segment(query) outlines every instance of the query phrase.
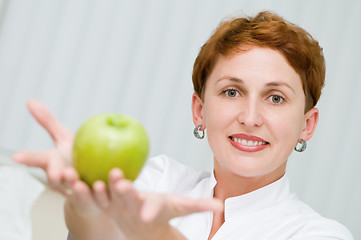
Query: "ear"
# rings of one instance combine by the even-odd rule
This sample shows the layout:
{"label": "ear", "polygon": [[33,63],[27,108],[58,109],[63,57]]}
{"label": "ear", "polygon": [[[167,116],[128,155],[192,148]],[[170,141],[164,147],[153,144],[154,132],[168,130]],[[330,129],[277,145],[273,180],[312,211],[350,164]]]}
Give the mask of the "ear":
{"label": "ear", "polygon": [[313,108],[307,112],[304,117],[305,117],[305,125],[300,135],[300,139],[305,139],[303,140],[307,141],[312,137],[317,125],[319,117],[319,112],[317,108]]}
{"label": "ear", "polygon": [[203,100],[199,97],[197,93],[193,93],[192,98],[192,106],[193,124],[194,122],[195,126],[202,125],[202,126],[200,129],[201,131],[205,129],[206,128],[205,123],[202,112],[203,108]]}

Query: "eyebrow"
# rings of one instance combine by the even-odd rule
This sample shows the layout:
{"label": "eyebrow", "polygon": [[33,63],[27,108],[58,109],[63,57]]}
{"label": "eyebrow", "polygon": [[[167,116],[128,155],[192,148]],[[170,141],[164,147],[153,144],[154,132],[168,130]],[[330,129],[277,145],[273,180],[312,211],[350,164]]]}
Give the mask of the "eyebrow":
{"label": "eyebrow", "polygon": [[242,79],[234,77],[232,77],[226,76],[228,77],[223,77],[217,80],[216,82],[219,82],[223,80],[229,80],[235,82],[244,84],[244,81]]}
{"label": "eyebrow", "polygon": [[[266,83],[266,86],[269,87],[275,87],[284,86],[290,89],[294,92],[296,90],[287,83],[282,81],[275,81],[273,82]],[[228,80],[239,83],[244,84],[244,81],[242,79],[234,77],[225,77],[218,79],[217,82],[224,80]]]}
{"label": "eyebrow", "polygon": [[294,92],[295,92],[295,89],[290,86],[290,85],[285,82],[270,82],[266,84],[266,86],[273,87],[285,86],[286,87],[290,89]]}

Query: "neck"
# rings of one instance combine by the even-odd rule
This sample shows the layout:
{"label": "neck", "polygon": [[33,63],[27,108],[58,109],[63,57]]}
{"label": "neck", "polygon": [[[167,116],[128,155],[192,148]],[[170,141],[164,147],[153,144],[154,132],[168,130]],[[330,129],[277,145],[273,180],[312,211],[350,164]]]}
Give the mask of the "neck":
{"label": "neck", "polygon": [[214,197],[223,201],[228,198],[243,195],[261,188],[274,182],[281,178],[285,173],[285,165],[268,174],[259,176],[244,177],[233,172],[223,169],[218,165],[216,161],[215,162],[214,175],[217,183],[214,190]]}
{"label": "neck", "polygon": [[[217,163],[217,161],[214,161],[214,173],[217,183],[214,189],[214,197],[224,202],[228,198],[242,195],[256,190],[274,182],[281,178],[284,175],[286,167],[286,163],[271,173],[265,175],[253,177],[244,177],[231,171],[223,169]],[[213,217],[213,221],[211,231],[208,239],[212,239],[212,238],[225,221],[224,210],[223,212],[215,213]]]}

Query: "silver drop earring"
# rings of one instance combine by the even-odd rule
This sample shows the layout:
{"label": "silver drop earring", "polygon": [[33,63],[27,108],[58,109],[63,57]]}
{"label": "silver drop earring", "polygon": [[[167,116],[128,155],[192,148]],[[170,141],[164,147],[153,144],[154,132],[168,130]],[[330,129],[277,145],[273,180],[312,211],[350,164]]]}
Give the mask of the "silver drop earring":
{"label": "silver drop earring", "polygon": [[297,147],[298,143],[296,145],[294,149],[294,150],[298,152],[302,152],[305,151],[305,150],[307,146],[307,144],[305,140],[301,139],[301,146],[299,148]]}
{"label": "silver drop earring", "polygon": [[[204,130],[200,131],[200,129],[202,126],[203,125],[199,125],[195,127],[193,133],[195,137],[199,139],[203,139],[205,135]],[[202,132],[202,135],[199,133]]]}

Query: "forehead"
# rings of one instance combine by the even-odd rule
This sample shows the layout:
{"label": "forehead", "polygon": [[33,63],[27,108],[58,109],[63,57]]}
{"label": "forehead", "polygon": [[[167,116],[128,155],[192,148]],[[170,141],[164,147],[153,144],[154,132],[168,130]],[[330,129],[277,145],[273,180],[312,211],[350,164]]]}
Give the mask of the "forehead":
{"label": "forehead", "polygon": [[233,77],[238,77],[244,80],[252,79],[254,81],[268,82],[271,81],[287,81],[287,82],[302,86],[301,79],[299,75],[289,64],[285,57],[280,52],[267,48],[253,47],[245,51],[242,50],[226,56],[220,55],[217,60],[213,70],[210,75],[209,80],[213,78],[221,78],[230,75]]}

